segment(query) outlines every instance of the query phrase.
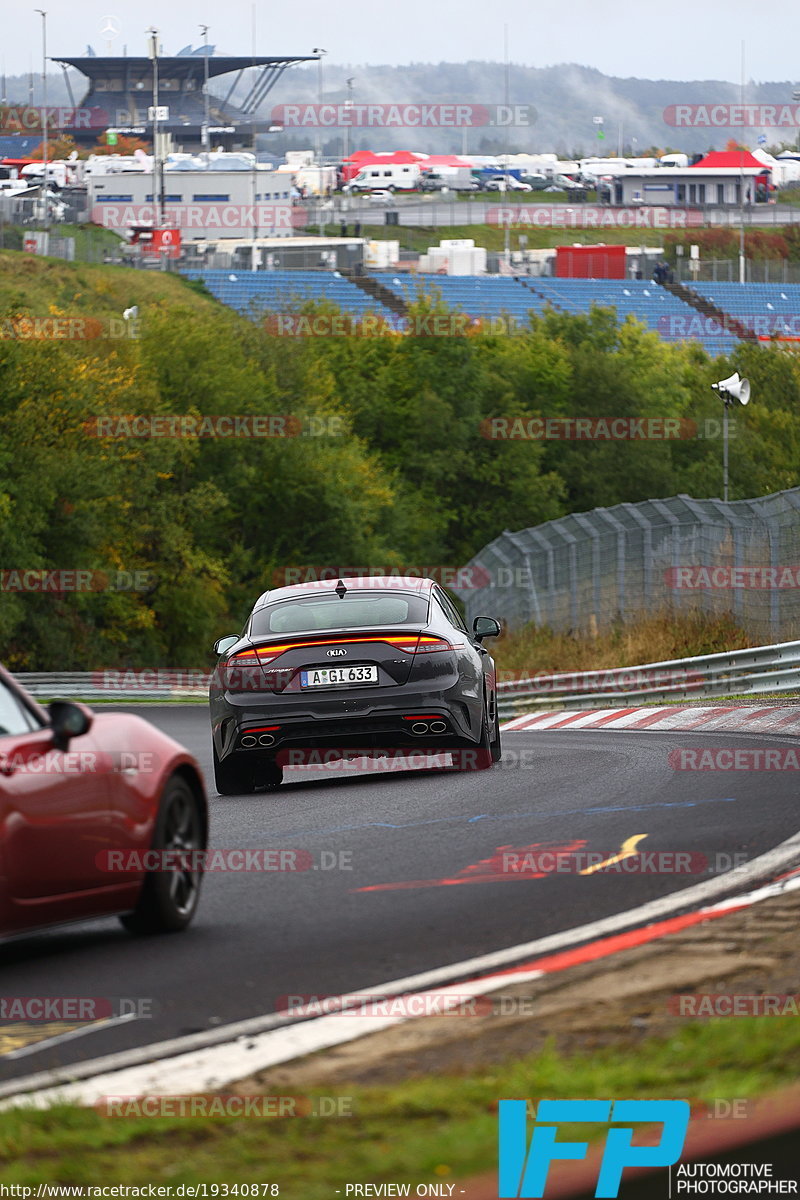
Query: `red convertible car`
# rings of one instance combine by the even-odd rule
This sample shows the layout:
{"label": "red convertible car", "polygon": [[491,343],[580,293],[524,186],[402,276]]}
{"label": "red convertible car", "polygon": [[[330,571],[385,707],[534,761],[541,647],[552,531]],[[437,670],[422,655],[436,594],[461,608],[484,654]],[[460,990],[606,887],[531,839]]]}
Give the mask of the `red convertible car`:
{"label": "red convertible car", "polygon": [[117,713],[96,713],[80,703],[56,699],[45,710],[0,666],[0,938],[46,926],[115,914],[132,933],[179,931],[189,924],[197,907],[208,824],[205,789],[198,763],[182,746],[139,717]]}

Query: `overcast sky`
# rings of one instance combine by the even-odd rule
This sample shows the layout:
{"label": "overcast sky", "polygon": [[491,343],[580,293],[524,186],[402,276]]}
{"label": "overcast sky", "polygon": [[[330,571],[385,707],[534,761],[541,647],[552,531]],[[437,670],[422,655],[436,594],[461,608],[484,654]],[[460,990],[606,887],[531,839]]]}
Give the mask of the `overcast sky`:
{"label": "overcast sky", "polygon": [[[210,24],[209,38],[221,53],[250,54],[253,48],[253,15],[256,11],[255,49],[258,54],[308,54],[316,46],[326,47],[330,62],[355,65],[504,60],[504,25],[507,29],[510,61],[536,67],[572,62],[596,68],[607,74],[655,79],[741,79],[741,42],[745,42],[747,78],[757,81],[793,80],[800,74],[797,58],[798,0],[776,0],[762,7],[749,0],[637,0],[567,0],[565,6],[533,0],[508,0],[502,5],[480,0],[405,0],[395,5],[384,0],[307,0],[251,4],[251,0],[136,0],[39,0],[47,10],[48,54],[82,55],[88,42],[99,54],[144,54],[148,25],[159,27],[165,54],[175,53],[188,43],[200,44],[199,21]],[[4,11],[0,66],[9,75],[39,68],[41,60],[41,18],[28,5],[15,4],[11,18],[11,0],[0,0],[0,12]],[[116,17],[121,33],[109,42],[101,33],[104,16]]]}

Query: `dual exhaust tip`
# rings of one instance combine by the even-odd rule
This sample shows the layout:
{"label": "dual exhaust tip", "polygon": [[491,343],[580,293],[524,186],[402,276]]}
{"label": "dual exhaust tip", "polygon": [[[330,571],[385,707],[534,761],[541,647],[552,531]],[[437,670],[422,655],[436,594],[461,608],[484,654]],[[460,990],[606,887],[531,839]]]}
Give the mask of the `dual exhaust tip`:
{"label": "dual exhaust tip", "polygon": [[276,738],[271,734],[262,734],[257,737],[251,734],[244,734],[239,741],[242,748],[252,748],[257,746],[268,747],[274,745]]}
{"label": "dual exhaust tip", "polygon": [[[438,734],[447,732],[447,723],[442,720],[434,720],[429,722],[425,721],[418,721],[413,723],[410,728],[413,735],[421,736],[427,733]],[[274,745],[276,738],[271,734],[265,733],[258,736],[251,734],[243,734],[240,739],[240,746],[246,750],[260,746],[266,748]]]}
{"label": "dual exhaust tip", "polygon": [[436,720],[429,722],[418,721],[410,726],[412,733],[419,736],[429,732],[437,734],[446,732],[447,728],[446,722],[441,720]]}

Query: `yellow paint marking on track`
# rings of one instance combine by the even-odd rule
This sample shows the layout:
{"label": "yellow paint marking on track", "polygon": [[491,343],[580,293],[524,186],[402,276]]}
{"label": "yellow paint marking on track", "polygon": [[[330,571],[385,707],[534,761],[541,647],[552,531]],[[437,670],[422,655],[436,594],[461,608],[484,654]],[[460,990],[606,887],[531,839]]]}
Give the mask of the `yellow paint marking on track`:
{"label": "yellow paint marking on track", "polygon": [[638,843],[647,837],[647,834],[634,835],[623,842],[619,853],[607,859],[600,863],[595,864],[583,869],[578,873],[581,875],[589,875],[601,870],[605,867],[612,865],[636,854]]}
{"label": "yellow paint marking on track", "polygon": [[17,1058],[38,1052],[37,1047],[48,1048],[53,1045],[137,1019],[136,1013],[128,1013],[113,1017],[107,1017],[79,1022],[17,1022],[0,1025],[0,1058],[4,1057]]}
{"label": "yellow paint marking on track", "polygon": [[5,1024],[0,1024],[0,1057],[38,1042],[61,1036],[86,1026],[87,1022],[16,1022]]}

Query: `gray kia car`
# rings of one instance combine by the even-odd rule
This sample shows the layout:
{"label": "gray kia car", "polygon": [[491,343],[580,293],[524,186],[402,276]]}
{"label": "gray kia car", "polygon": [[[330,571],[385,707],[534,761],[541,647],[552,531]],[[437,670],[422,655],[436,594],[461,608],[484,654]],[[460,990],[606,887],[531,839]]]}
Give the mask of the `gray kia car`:
{"label": "gray kia car", "polygon": [[495,664],[483,641],[501,633],[499,623],[491,617],[477,616],[470,631],[445,591],[434,580],[380,576],[308,583],[268,590],[258,599],[241,634],[221,638],[213,648],[220,657],[209,688],[215,782],[220,795],[234,795],[280,784],[285,763],[303,761],[302,751],[332,751],[345,758],[357,751],[369,755],[405,750],[450,751],[452,767],[483,770],[501,757]]}

